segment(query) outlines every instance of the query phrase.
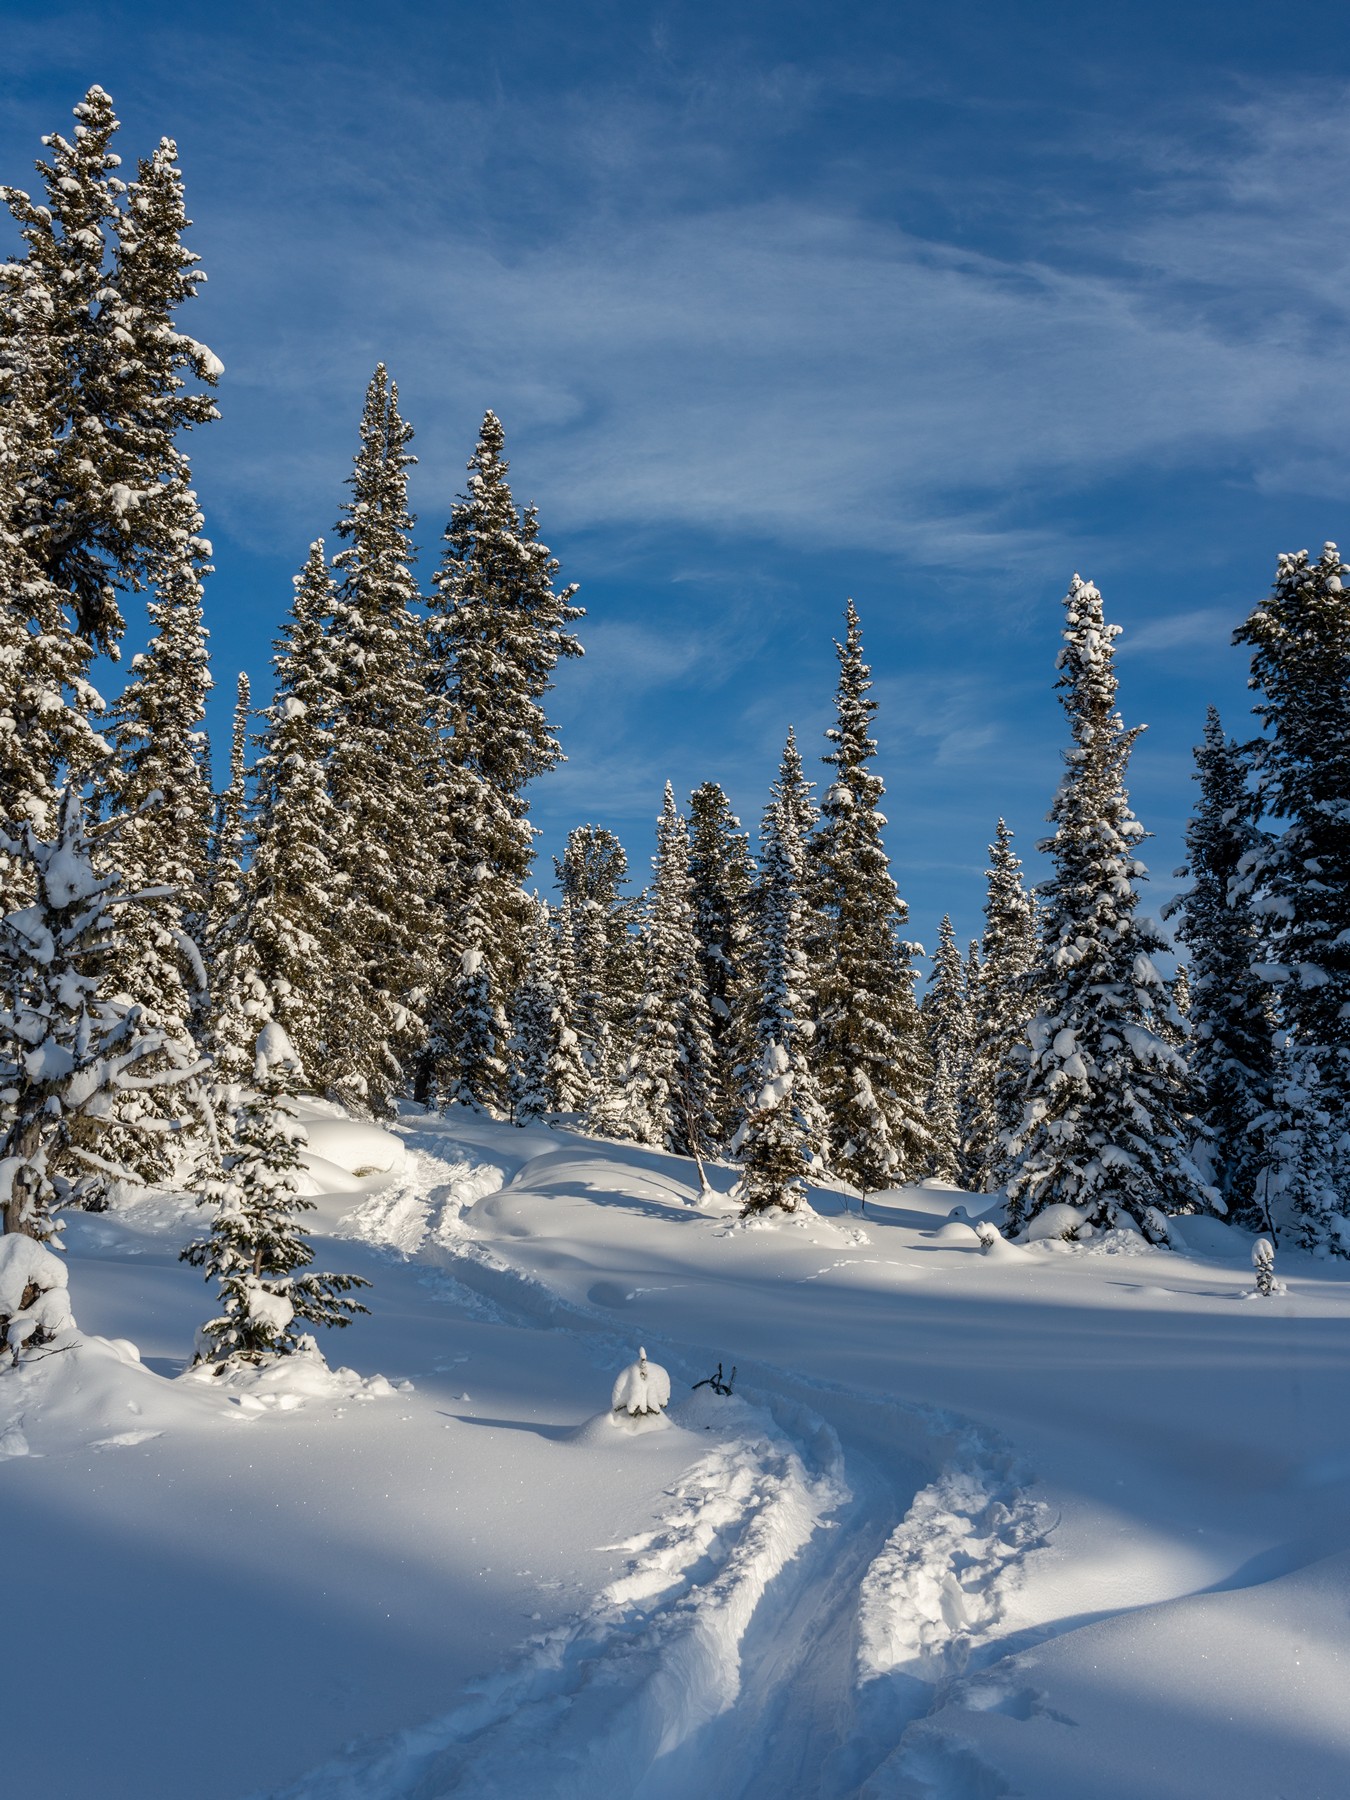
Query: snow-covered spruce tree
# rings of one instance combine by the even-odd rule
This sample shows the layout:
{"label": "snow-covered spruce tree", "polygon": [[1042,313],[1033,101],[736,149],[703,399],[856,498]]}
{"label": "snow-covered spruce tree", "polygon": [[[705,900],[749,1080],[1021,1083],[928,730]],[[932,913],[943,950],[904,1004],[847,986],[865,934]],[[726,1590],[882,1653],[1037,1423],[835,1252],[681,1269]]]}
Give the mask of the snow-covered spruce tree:
{"label": "snow-covered spruce tree", "polygon": [[334,989],[344,957],[334,931],[342,883],[335,859],[343,822],[329,791],[327,773],[337,706],[332,655],[325,628],[337,602],[321,539],[312,544],[302,572],[293,579],[294,595],[290,615],[274,656],[275,690],[259,739],[252,851],[248,882],[253,937],[261,979],[311,1081],[321,1091],[335,1087],[342,1072],[328,1052],[322,1028],[334,1009]]}
{"label": "snow-covered spruce tree", "polygon": [[755,875],[747,838],[720,784],[707,781],[692,793],[689,821],[689,865],[699,968],[712,1039],[714,1060],[713,1105],[718,1143],[730,1141],[742,1116],[742,1070],[750,1053],[743,983],[746,947],[750,936],[750,904]]}
{"label": "snow-covered spruce tree", "polygon": [[459,954],[458,967],[443,991],[434,1031],[441,1052],[437,1062],[440,1076],[439,1099],[493,1112],[504,1112],[508,1104],[508,1020],[497,989],[487,948],[493,932],[489,891],[492,873],[484,863],[467,872],[457,932],[465,946]]}
{"label": "snow-covered spruce tree", "polygon": [[1043,887],[1045,966],[1038,1010],[1031,1023],[1023,1117],[1011,1141],[1008,1224],[1018,1231],[1047,1206],[1062,1202],[1081,1208],[1090,1224],[1110,1226],[1126,1213],[1154,1239],[1165,1234],[1164,1212],[1192,1211],[1218,1199],[1190,1161],[1185,1063],[1156,1029],[1167,993],[1150,957],[1166,945],[1155,925],[1137,916],[1138,883],[1147,873],[1136,852],[1144,832],[1130,808],[1124,783],[1129,756],[1140,728],[1126,730],[1116,709],[1113,643],[1120,628],[1105,623],[1099,590],[1075,576],[1068,592],[1058,684],[1074,743],[1065,753],[1066,771],[1050,812],[1055,833],[1040,846],[1054,859],[1054,874]]}
{"label": "snow-covered spruce tree", "polygon": [[[59,795],[66,779],[80,780],[107,755],[107,745],[90,721],[104,706],[88,677],[94,646],[73,628],[61,589],[46,574],[29,541],[26,497],[33,470],[52,454],[55,413],[43,360],[48,350],[36,286],[21,263],[0,266],[0,410],[0,586],[5,602],[0,612],[0,825],[16,833],[29,823],[41,838],[55,831]],[[15,887],[17,866],[0,857],[0,911],[32,898]]]}
{"label": "snow-covered spruce tree", "polygon": [[[457,995],[463,955],[474,952],[494,1005],[498,1032],[506,1030],[500,1002],[516,983],[529,909],[522,885],[532,865],[534,832],[528,821],[527,785],[563,759],[542,707],[558,660],[582,653],[568,627],[584,615],[572,602],[576,586],[556,587],[559,565],[539,539],[536,509],[517,509],[508,484],[502,425],[489,410],[469,467],[468,491],[455,502],[445,533],[443,559],[433,579],[430,633],[450,736],[443,749],[460,775],[452,824],[453,843],[440,898],[449,915],[443,928],[449,968],[436,996],[445,1058],[461,1093],[477,1079],[473,1071],[500,1064],[505,1044],[500,1036],[486,1061],[475,1053],[471,1068],[459,1055],[454,1019],[462,1015],[462,997]],[[504,1097],[497,1085],[472,1095],[479,1104],[499,1105]]]}
{"label": "snow-covered spruce tree", "polygon": [[846,612],[846,639],[836,646],[840,662],[836,725],[826,734],[835,748],[825,759],[836,773],[821,802],[821,825],[813,844],[813,891],[820,918],[812,955],[817,1014],[812,1056],[831,1136],[831,1168],[865,1194],[922,1175],[930,1154],[930,1136],[923,1112],[932,1072],[915,997],[909,946],[898,935],[908,913],[896,890],[881,835],[885,820],[878,807],[885,788],[869,764],[877,749],[869,728],[876,710],[857,611],[850,600]]}
{"label": "snow-covered spruce tree", "polygon": [[[40,204],[15,187],[3,189],[4,201],[20,229],[25,253],[4,282],[5,316],[0,329],[0,355],[9,369],[16,355],[36,356],[46,389],[40,408],[49,431],[44,448],[20,471],[18,508],[30,556],[61,597],[72,627],[93,649],[115,653],[124,628],[116,590],[153,581],[162,566],[177,566],[195,508],[178,433],[217,416],[209,394],[189,391],[189,379],[211,387],[222,371],[214,355],[180,330],[174,314],[204,280],[182,240],[187,226],[175,146],[166,138],[128,186],[114,172],[121,161],[111,147],[118,125],[107,93],[93,86],[77,108],[71,139],[55,134],[43,139],[50,159],[37,165],[46,195]],[[38,353],[30,342],[38,319],[44,341]]]}
{"label": "snow-covered spruce tree", "polygon": [[558,1014],[553,936],[547,904],[536,896],[532,902],[532,913],[526,947],[524,974],[512,998],[510,1043],[508,1053],[508,1088],[511,1121],[522,1127],[557,1109],[552,1083]]}
{"label": "snow-covered spruce tree", "polygon": [[[145,1024],[176,1040],[187,1061],[202,1028],[208,993],[201,953],[206,927],[209,843],[213,802],[209,744],[204,726],[206,700],[212,686],[202,608],[202,576],[209,572],[199,514],[192,510],[193,534],[182,543],[177,560],[160,566],[149,611],[153,634],[145,651],[133,658],[130,681],[111,715],[112,754],[100,769],[96,790],[102,811],[118,824],[111,852],[130,891],[148,891],[152,898],[123,908],[111,970],[113,984],[141,1007]],[[174,1172],[182,1123],[180,1091],[171,1087],[123,1096],[114,1110],[125,1135],[120,1151],[148,1179],[168,1179]]]}
{"label": "snow-covered spruce tree", "polygon": [[[1306,552],[1281,556],[1271,597],[1237,631],[1234,641],[1252,646],[1251,680],[1266,735],[1250,747],[1261,808],[1275,823],[1269,839],[1253,848],[1237,885],[1264,923],[1266,976],[1278,986],[1281,1015],[1302,1066],[1315,1066],[1322,1103],[1334,1121],[1343,1121],[1350,1102],[1350,597],[1343,586],[1348,570],[1333,543],[1314,562]],[[1338,1143],[1334,1178],[1344,1212],[1350,1217],[1350,1145]],[[1323,1242],[1338,1253],[1345,1249],[1339,1231],[1329,1231]]]}
{"label": "snow-covered spruce tree", "polygon": [[699,1159],[717,1145],[714,1054],[696,939],[687,822],[676,806],[672,786],[667,781],[658,828],[644,944],[645,970],[628,1068],[629,1110],[635,1137]]}
{"label": "snow-covered spruce tree", "polygon": [[399,416],[397,390],[381,363],[368,386],[348,501],[336,530],[345,545],[333,561],[338,577],[329,636],[334,702],[327,794],[340,827],[333,848],[333,945],[338,954],[321,1029],[331,1092],[348,1104],[386,1115],[425,1033],[422,1009],[436,963],[439,929],[431,904],[444,861],[444,821],[435,776],[438,749],[428,715],[426,638],[413,575],[412,519],[406,508],[411,429]]}
{"label": "snow-covered spruce tree", "polygon": [[246,870],[247,752],[252,717],[249,678],[240,672],[233,723],[229,785],[219,798],[210,866],[206,950],[210,1003],[203,1039],[214,1061],[217,1079],[232,1083],[245,1080],[254,1060],[253,1052],[260,1029],[269,1016],[273,1000],[263,978],[254,933],[254,912],[249,875]]}
{"label": "snow-covered spruce tree", "polygon": [[196,1360],[225,1367],[291,1353],[313,1343],[299,1333],[301,1324],[346,1326],[354,1314],[369,1310],[346,1295],[369,1284],[357,1276],[312,1272],[313,1251],[303,1234],[298,1216],[315,1205],[302,1191],[301,1149],[307,1140],[295,1103],[303,1076],[298,1059],[282,1027],[272,1020],[258,1034],[251,1082],[242,1089],[234,1117],[234,1137],[224,1148],[221,1175],[214,1195],[217,1207],[209,1235],[186,1248],[181,1257],[217,1283],[220,1311],[201,1330]]}
{"label": "snow-covered spruce tree", "polygon": [[1254,1124],[1271,1112],[1276,1059],[1272,989],[1257,971],[1262,955],[1261,930],[1243,874],[1259,856],[1263,841],[1257,821],[1259,802],[1249,783],[1249,761],[1238,744],[1225,736],[1218,712],[1209,708],[1203,740],[1195,752],[1200,801],[1186,831],[1188,861],[1177,873],[1191,885],[1167,905],[1166,914],[1176,919],[1178,936],[1190,952],[1190,1061],[1202,1160],[1234,1219],[1253,1228],[1265,1228],[1264,1201],[1258,1192],[1264,1149]]}
{"label": "snow-covered spruce tree", "polygon": [[931,1140],[927,1174],[955,1184],[961,1177],[961,1126],[965,1109],[970,1040],[965,973],[949,916],[943,915],[930,986],[921,1009],[932,1067],[927,1106],[927,1122]]}
{"label": "snow-covered spruce tree", "polygon": [[589,1081],[587,1104],[590,1128],[608,1134],[607,1125],[617,1119],[619,1103],[615,1085],[626,1060],[642,979],[641,948],[637,928],[641,903],[622,894],[628,878],[627,856],[617,836],[601,826],[583,825],[570,832],[563,858],[555,858],[556,879],[563,896],[558,928],[570,938],[574,974],[572,1020],[587,1066]]}
{"label": "snow-covered spruce tree", "polygon": [[59,1208],[97,1203],[111,1181],[135,1177],[117,1158],[110,1142],[113,1115],[127,1096],[187,1086],[204,1070],[180,1037],[148,1022],[142,1009],[117,992],[108,974],[121,910],[145,901],[109,869],[108,830],[93,837],[84,822],[81,798],[73,788],[60,799],[55,836],[43,840],[31,826],[0,844],[19,867],[31,903],[0,920],[0,1228],[46,1240],[60,1232]]}
{"label": "snow-covered spruce tree", "polygon": [[548,1087],[554,1111],[572,1114],[581,1112],[586,1108],[590,1087],[590,1077],[584,1053],[575,1027],[577,978],[573,934],[565,902],[561,907],[550,909],[552,944],[551,978],[554,996],[554,1011],[549,1064]]}
{"label": "snow-covered spruce tree", "polygon": [[979,976],[971,991],[970,1119],[964,1152],[967,1178],[978,1191],[991,1192],[1003,1186],[1009,1172],[1007,1141],[1022,1117],[1029,1022],[1036,1008],[1034,982],[1040,955],[1034,902],[1024,887],[1020,860],[1014,852],[1012,833],[1001,818],[990,851]]}
{"label": "snow-covered spruce tree", "polygon": [[757,908],[759,953],[755,964],[760,983],[754,1009],[754,1056],[747,1074],[745,1117],[734,1145],[741,1159],[741,1175],[736,1191],[745,1216],[776,1210],[794,1212],[803,1198],[808,1178],[822,1168],[828,1130],[807,1051],[811,1037],[809,967],[805,948],[810,910],[805,896],[809,835],[815,813],[793,733],[789,733],[778,776],[762,821]]}

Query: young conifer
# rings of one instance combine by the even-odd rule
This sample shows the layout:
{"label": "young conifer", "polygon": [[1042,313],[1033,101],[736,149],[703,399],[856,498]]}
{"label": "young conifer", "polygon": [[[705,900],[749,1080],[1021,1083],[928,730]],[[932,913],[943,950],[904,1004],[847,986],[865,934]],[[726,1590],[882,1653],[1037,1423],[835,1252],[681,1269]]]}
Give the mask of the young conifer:
{"label": "young conifer", "polygon": [[366,1308],[346,1295],[370,1284],[355,1276],[312,1272],[313,1251],[300,1229],[299,1214],[315,1206],[303,1190],[302,1148],[307,1138],[295,1104],[303,1073],[284,1030],[273,1020],[259,1032],[251,1081],[242,1089],[234,1116],[234,1134],[224,1147],[221,1175],[210,1196],[218,1204],[209,1235],[186,1248],[181,1257],[217,1283],[219,1311],[201,1330],[196,1361],[215,1364],[219,1370],[313,1347],[298,1329],[303,1323],[343,1326]]}

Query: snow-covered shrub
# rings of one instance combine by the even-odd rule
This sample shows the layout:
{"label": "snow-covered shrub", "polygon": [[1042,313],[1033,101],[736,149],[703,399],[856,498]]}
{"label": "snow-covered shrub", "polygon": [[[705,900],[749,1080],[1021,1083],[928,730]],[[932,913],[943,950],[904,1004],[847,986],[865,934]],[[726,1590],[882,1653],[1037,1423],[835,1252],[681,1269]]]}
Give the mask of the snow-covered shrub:
{"label": "snow-covered shrub", "polygon": [[1054,1239],[1071,1242],[1076,1240],[1085,1229],[1087,1216],[1081,1211],[1068,1203],[1059,1202],[1047,1206],[1030,1221],[1024,1233],[1025,1241],[1032,1242]]}
{"label": "snow-covered shrub", "polygon": [[60,1258],[36,1240],[20,1232],[0,1237],[0,1367],[17,1361],[23,1349],[50,1342],[74,1327],[67,1291],[67,1268]]}
{"label": "snow-covered shrub", "polygon": [[639,1348],[639,1360],[621,1371],[613,1387],[611,1405],[613,1411],[633,1416],[663,1412],[670,1400],[670,1377],[662,1366],[648,1361],[644,1348]]}
{"label": "snow-covered shrub", "polygon": [[97,1200],[112,1180],[136,1178],[117,1156],[136,1147],[112,1118],[118,1102],[188,1082],[201,1070],[177,1035],[150,1023],[141,1007],[108,988],[107,965],[118,943],[120,909],[164,897],[164,891],[129,893],[118,873],[96,869],[96,849],[106,850],[108,838],[92,836],[85,826],[81,796],[71,788],[61,798],[55,836],[49,841],[27,826],[16,836],[0,835],[0,858],[9,859],[32,900],[0,920],[0,1223],[5,1231],[47,1240],[59,1233],[58,1208]]}
{"label": "snow-covered shrub", "polygon": [[1274,1246],[1268,1238],[1262,1237],[1253,1245],[1252,1256],[1256,1294],[1262,1297],[1269,1297],[1277,1291],[1277,1284],[1274,1272],[1275,1256]]}

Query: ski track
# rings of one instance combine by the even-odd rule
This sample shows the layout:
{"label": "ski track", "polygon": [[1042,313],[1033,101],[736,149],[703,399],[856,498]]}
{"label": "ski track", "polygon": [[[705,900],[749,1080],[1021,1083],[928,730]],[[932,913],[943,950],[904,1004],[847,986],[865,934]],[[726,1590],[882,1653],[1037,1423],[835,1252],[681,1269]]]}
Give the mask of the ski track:
{"label": "ski track", "polygon": [[[373,1744],[355,1745],[269,1800],[440,1800],[444,1796],[606,1800],[812,1800],[1000,1800],[1001,1779],[923,1725],[975,1658],[996,1659],[1005,1605],[1025,1556],[1044,1540],[1047,1523],[1012,1455],[954,1415],[864,1396],[793,1373],[747,1365],[731,1402],[695,1395],[670,1409],[674,1421],[715,1438],[669,1492],[670,1505],[653,1530],[621,1545],[629,1567],[568,1624],[523,1646],[519,1656],[446,1715]],[[513,1167],[483,1160],[444,1126],[402,1127],[410,1158],[400,1180],[354,1205],[337,1232],[426,1269],[420,1279],[441,1300],[470,1316],[520,1328],[568,1330],[603,1367],[632,1351],[607,1314],[567,1300],[474,1237],[463,1216],[476,1201],[529,1178],[530,1153]],[[898,1492],[877,1449],[906,1442],[936,1475],[917,1491]],[[680,1344],[657,1344],[660,1357],[689,1381],[693,1362]]]}

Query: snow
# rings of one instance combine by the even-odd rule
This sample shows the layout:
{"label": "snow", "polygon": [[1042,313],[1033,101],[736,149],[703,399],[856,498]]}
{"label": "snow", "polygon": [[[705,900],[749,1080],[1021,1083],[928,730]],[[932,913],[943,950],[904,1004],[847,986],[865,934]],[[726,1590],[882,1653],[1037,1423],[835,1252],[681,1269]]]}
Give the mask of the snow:
{"label": "snow", "polygon": [[[312,1221],[318,1257],[369,1278],[372,1314],[296,1356],[253,1370],[185,1372],[207,1297],[175,1257],[199,1223],[172,1194],[68,1221],[66,1269],[85,1336],[0,1374],[0,1430],[13,1617],[79,1619],[62,1641],[59,1682],[40,1658],[13,1658],[7,1676],[9,1782],[70,1800],[371,1800],[642,1795],[644,1800],[1036,1795],[1036,1800],[1335,1798],[1350,1790],[1350,1572],[1347,1270],[1277,1247],[1283,1291],[1251,1304],[1253,1235],[1213,1219],[1178,1219],[1171,1250],[1131,1233],[996,1246],[986,1254],[947,1187],[869,1195],[863,1231],[839,1191],[816,1187],[788,1230],[729,1230],[730,1167],[709,1165],[715,1203],[691,1208],[691,1166],[657,1151],[455,1112],[444,1122],[409,1113],[388,1133],[304,1102],[330,1167],[370,1188],[320,1192]],[[622,1429],[602,1402],[639,1345],[668,1376],[670,1401],[655,1430]],[[731,1396],[693,1387],[719,1364],[738,1370]]]}
{"label": "snow", "polygon": [[642,1415],[662,1412],[670,1404],[671,1384],[668,1372],[658,1364],[648,1362],[645,1348],[640,1348],[638,1361],[621,1370],[612,1388],[611,1409],[616,1413]]}

